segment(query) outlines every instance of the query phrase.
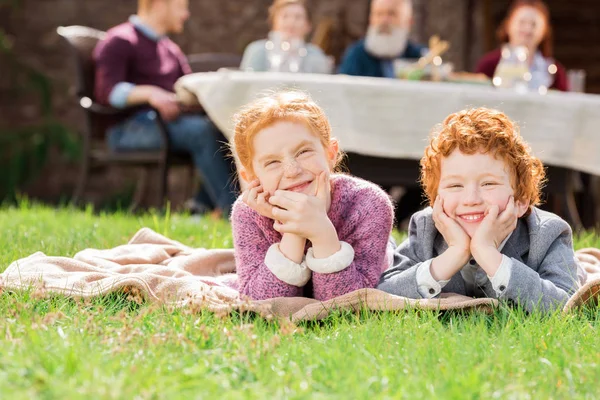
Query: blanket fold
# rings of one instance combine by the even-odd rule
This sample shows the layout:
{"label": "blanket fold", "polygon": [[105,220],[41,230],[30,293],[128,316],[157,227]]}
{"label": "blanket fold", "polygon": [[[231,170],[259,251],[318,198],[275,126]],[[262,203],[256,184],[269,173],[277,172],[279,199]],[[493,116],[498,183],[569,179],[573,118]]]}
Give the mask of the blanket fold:
{"label": "blanket fold", "polygon": [[[376,289],[361,289],[324,302],[300,297],[253,301],[241,297],[235,287],[235,265],[233,249],[195,249],[161,235],[148,228],[141,228],[127,244],[104,250],[88,249],[79,252],[73,258],[47,256],[43,253],[37,252],[27,257],[13,262],[0,276],[0,289],[12,291],[33,289],[42,295],[58,294],[79,298],[88,298],[105,295],[112,292],[135,289],[149,301],[176,307],[188,306],[220,313],[236,310],[256,312],[265,317],[285,317],[295,321],[323,319],[334,309],[357,311],[364,309],[378,311],[414,308],[440,310],[462,309],[489,312],[498,304],[497,300],[488,298],[472,298],[456,294],[446,294],[437,299],[411,299],[391,295]],[[588,273],[588,280],[569,300],[565,306],[565,312],[593,302],[597,304],[600,293],[600,249],[587,248],[577,251],[576,255]]]}

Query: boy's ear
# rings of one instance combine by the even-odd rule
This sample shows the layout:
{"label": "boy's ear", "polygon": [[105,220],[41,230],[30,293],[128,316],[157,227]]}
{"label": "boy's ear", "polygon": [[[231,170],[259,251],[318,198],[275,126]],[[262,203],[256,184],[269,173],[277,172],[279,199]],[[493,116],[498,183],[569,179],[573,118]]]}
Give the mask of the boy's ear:
{"label": "boy's ear", "polygon": [[526,213],[530,206],[529,201],[525,201],[522,200],[518,201],[517,200],[516,204],[518,212],[518,218],[520,218]]}
{"label": "boy's ear", "polygon": [[339,143],[337,139],[333,138],[330,140],[330,144],[327,150],[327,154],[330,165],[330,168],[333,169],[338,158],[339,150]]}

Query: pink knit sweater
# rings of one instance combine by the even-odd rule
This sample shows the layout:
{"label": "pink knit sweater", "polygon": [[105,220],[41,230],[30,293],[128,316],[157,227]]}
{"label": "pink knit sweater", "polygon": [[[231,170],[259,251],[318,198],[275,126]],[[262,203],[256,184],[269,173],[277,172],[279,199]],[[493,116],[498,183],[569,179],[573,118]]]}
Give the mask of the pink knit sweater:
{"label": "pink knit sweater", "polygon": [[[350,265],[341,271],[327,274],[312,272],[312,286],[314,299],[325,300],[362,288],[375,288],[381,274],[389,265],[391,253],[388,243],[393,223],[393,206],[387,194],[375,184],[358,178],[345,175],[331,175],[331,205],[328,215],[338,234],[339,240],[348,243],[354,250],[354,259]],[[273,221],[260,215],[245,204],[239,197],[234,204],[231,216],[238,280],[235,285],[240,293],[256,300],[283,297],[303,296],[304,288],[291,285],[277,278],[265,264],[265,256],[270,246],[281,241],[281,234],[273,228]],[[312,246],[307,242],[307,248]]]}

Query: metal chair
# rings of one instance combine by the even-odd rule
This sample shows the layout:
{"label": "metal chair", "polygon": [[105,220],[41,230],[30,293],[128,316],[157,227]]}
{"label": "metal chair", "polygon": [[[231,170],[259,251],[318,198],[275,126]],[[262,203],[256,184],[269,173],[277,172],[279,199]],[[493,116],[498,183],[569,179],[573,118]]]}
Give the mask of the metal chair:
{"label": "metal chair", "polygon": [[92,170],[114,165],[141,168],[142,174],[138,182],[131,208],[135,210],[141,201],[146,190],[149,169],[158,168],[158,181],[159,207],[161,207],[167,194],[167,180],[170,166],[178,165],[188,166],[193,174],[194,168],[191,157],[186,154],[173,154],[170,150],[170,144],[167,126],[157,111],[157,121],[163,141],[163,145],[159,151],[115,152],[110,150],[105,142],[105,132],[109,127],[126,119],[142,108],[133,107],[122,110],[105,106],[94,101],[95,64],[93,58],[93,51],[99,41],[104,38],[105,33],[95,29],[83,26],[57,27],[57,32],[68,44],[74,57],[78,77],[77,88],[77,95],[79,99],[79,104],[86,114],[86,128],[83,133],[83,149],[81,169],[77,184],[73,196],[73,200],[76,204],[83,196]]}

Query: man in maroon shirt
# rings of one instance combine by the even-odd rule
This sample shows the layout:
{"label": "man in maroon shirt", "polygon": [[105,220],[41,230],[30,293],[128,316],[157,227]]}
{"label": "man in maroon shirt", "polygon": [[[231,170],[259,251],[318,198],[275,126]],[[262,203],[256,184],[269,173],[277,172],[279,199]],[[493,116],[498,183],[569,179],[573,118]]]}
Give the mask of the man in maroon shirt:
{"label": "man in maroon shirt", "polygon": [[[175,82],[182,76],[191,72],[187,59],[178,46],[165,35],[172,33],[182,33],[185,21],[189,18],[188,0],[138,0],[138,14],[130,17],[129,21],[110,29],[105,38],[96,47],[94,57],[96,64],[95,95],[97,101],[118,108],[147,104],[157,110],[167,123],[173,150],[189,152],[203,179],[206,192],[200,192],[194,201],[196,208],[205,209],[215,207],[227,216],[235,198],[236,187],[233,179],[229,177],[230,167],[220,149],[221,133],[205,115],[182,114],[173,89]],[[114,151],[150,150],[161,147],[161,138],[155,112],[149,108],[139,112],[126,121],[111,128],[107,132],[109,145]]]}

